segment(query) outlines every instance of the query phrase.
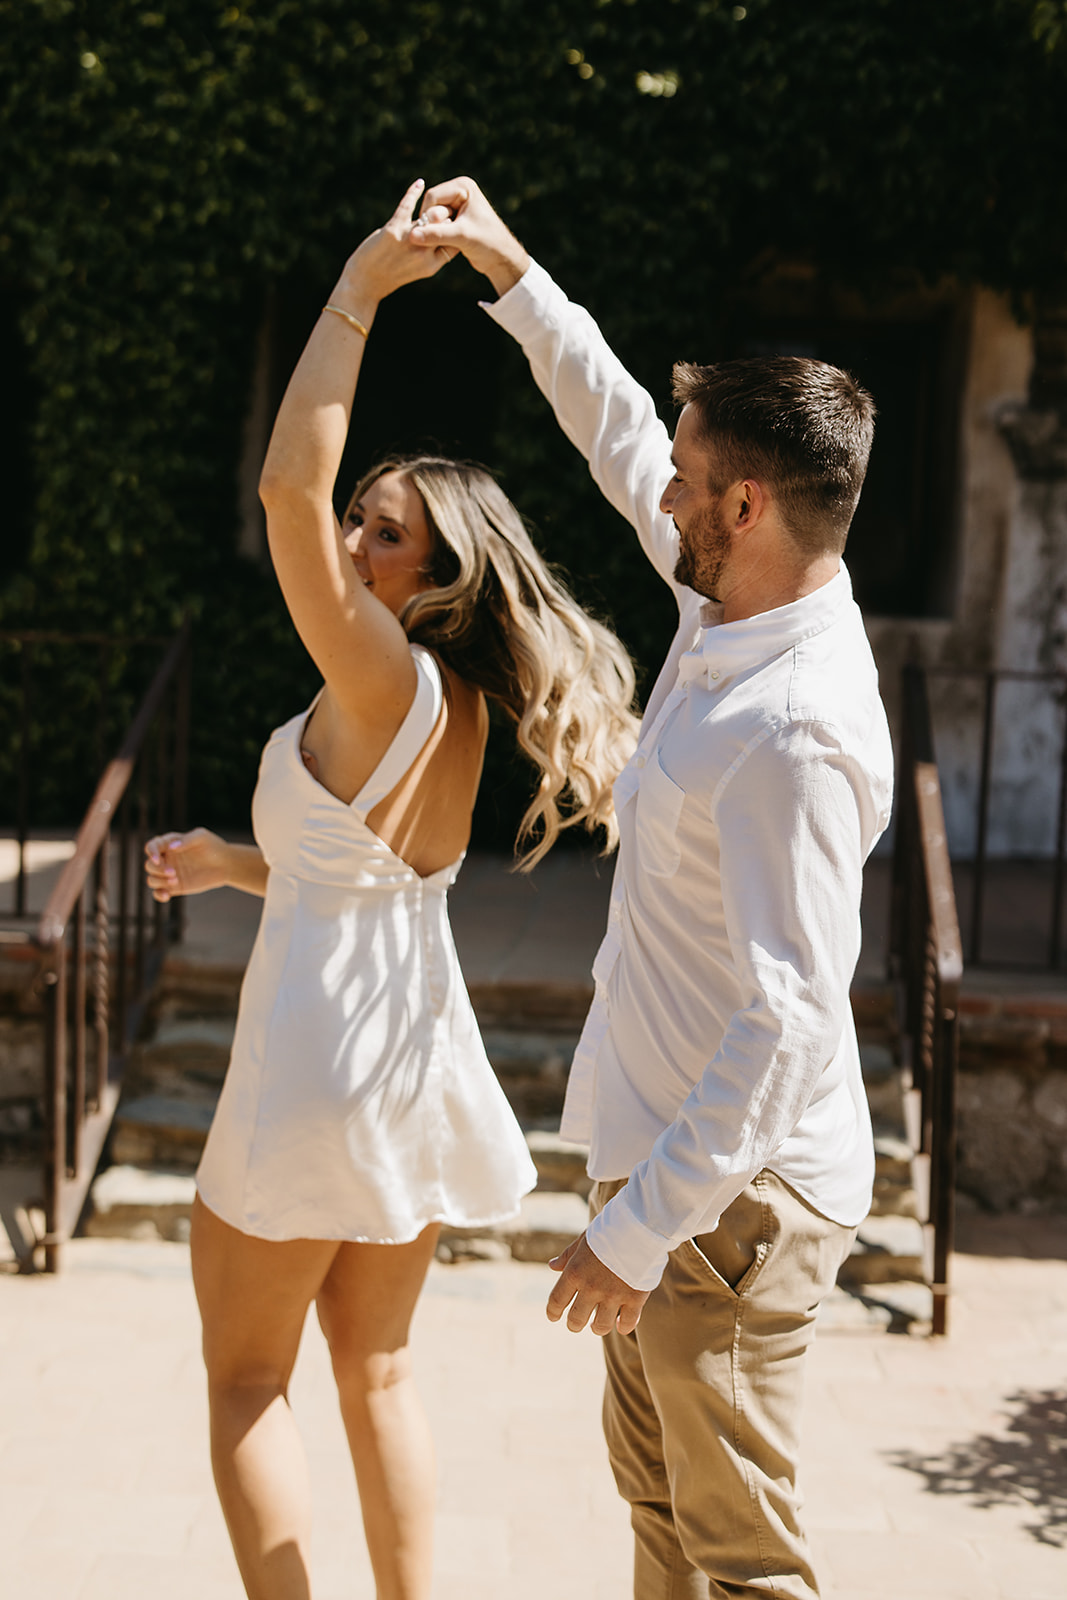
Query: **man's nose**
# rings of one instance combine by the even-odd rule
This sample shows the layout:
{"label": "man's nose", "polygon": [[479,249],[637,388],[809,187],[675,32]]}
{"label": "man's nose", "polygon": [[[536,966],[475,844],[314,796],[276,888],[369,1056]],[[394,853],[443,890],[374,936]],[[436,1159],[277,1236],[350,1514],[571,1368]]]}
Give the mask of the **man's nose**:
{"label": "man's nose", "polygon": [[673,479],[670,479],[664,489],[659,504],[659,508],[661,512],[668,515],[671,513],[675,498],[676,492],[675,484]]}

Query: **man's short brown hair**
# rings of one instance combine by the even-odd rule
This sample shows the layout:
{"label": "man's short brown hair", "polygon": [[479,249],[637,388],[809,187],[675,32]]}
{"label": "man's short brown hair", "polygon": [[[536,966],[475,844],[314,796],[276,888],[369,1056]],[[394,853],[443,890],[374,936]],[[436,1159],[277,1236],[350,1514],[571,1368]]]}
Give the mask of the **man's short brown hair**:
{"label": "man's short brown hair", "polygon": [[673,395],[677,404],[692,407],[698,418],[700,437],[708,443],[711,487],[719,493],[747,476],[763,484],[776,501],[785,527],[800,547],[811,553],[842,552],[864,479],[874,431],[875,406],[871,397],[848,373],[818,360],[789,356],[743,358],[706,367],[680,361],[673,369]]}

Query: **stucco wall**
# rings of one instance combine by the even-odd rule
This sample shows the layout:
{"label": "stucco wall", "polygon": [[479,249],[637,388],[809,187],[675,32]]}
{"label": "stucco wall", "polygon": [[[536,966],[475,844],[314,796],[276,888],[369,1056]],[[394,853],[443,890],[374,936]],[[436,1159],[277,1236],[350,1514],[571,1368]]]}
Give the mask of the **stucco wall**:
{"label": "stucco wall", "polygon": [[[950,615],[937,620],[866,619],[894,732],[898,724],[900,671],[906,661],[976,668],[1033,666],[1035,659],[1034,627],[1022,619],[1047,592],[1067,547],[1067,537],[1051,548],[1042,508],[1027,509],[1036,486],[1020,487],[1012,458],[997,421],[1003,409],[1025,400],[1033,356],[1031,331],[1017,322],[1006,299],[981,288],[969,293],[967,357],[960,404],[954,574]],[[1033,855],[1050,852],[1056,776],[1049,751],[1059,746],[1061,717],[1048,692],[1022,686],[1003,689],[995,752],[989,845],[992,853]],[[979,680],[939,680],[935,675],[930,682],[937,751],[951,852],[965,857],[973,851],[977,807],[983,686]],[[1062,510],[1067,531],[1067,502]]]}

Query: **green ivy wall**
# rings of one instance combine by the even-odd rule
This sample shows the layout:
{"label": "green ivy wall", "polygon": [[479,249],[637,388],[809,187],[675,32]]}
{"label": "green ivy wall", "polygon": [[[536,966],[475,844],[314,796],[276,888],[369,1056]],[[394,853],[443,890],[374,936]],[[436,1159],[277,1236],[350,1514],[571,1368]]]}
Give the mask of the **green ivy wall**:
{"label": "green ivy wall", "polygon": [[[388,212],[411,176],[475,175],[531,249],[575,296],[586,299],[631,367],[664,400],[672,359],[715,353],[724,295],[784,255],[810,259],[825,278],[875,295],[902,275],[980,280],[1018,295],[1062,281],[1067,247],[1065,5],[1047,0],[807,0],[499,0],[481,5],[435,0],[0,0],[0,293],[18,332],[19,354],[6,379],[9,428],[25,429],[29,450],[27,549],[8,504],[9,576],[0,600],[0,624],[166,631],[188,605],[197,617],[197,727],[193,779],[196,816],[229,823],[244,816],[263,733],[297,704],[313,680],[267,575],[236,555],[236,469],[257,333],[269,289],[291,281],[329,288],[347,251]],[[670,619],[612,513],[602,506],[509,349],[502,351],[490,462],[581,593],[612,619],[643,664],[654,663]],[[462,263],[433,283],[442,321],[479,286]],[[67,737],[59,715],[34,733],[42,752]],[[51,793],[52,808],[81,803],[72,780]]]}

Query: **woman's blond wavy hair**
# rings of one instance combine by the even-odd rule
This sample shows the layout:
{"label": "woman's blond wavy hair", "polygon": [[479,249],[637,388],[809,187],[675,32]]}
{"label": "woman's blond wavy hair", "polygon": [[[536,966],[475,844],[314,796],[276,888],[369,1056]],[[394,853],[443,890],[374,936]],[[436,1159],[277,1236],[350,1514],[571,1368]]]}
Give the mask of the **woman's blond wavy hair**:
{"label": "woman's blond wavy hair", "polygon": [[359,481],[349,505],[361,499],[377,478],[397,471],[414,486],[424,503],[434,545],[427,574],[433,585],[408,602],[399,617],[410,639],[431,649],[452,670],[502,708],[515,724],[519,747],[541,770],[536,792],[520,823],[517,847],[527,847],[518,864],[525,871],[541,860],[565,828],[580,826],[606,835],[605,854],[619,838],[610,787],[634,750],[639,722],[632,709],[636,679],[630,657],[616,636],[579,606],[537,551],[520,516],[489,471],[473,463],[422,455],[382,460]]}

